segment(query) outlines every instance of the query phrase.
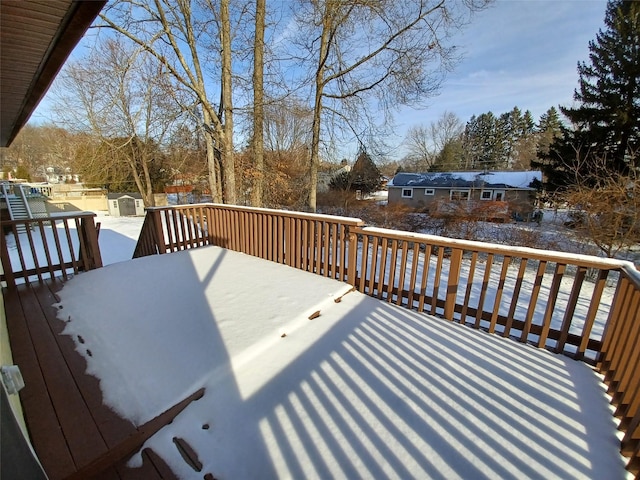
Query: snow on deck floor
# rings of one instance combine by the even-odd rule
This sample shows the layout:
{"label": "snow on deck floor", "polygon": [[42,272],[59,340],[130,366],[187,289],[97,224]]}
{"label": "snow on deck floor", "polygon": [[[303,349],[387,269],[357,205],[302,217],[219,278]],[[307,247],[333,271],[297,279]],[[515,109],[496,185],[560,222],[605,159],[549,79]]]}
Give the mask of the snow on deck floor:
{"label": "snow on deck floor", "polygon": [[[607,397],[597,375],[584,363],[368,298],[340,282],[216,247],[204,248],[124,262],[82,274],[67,282],[60,294],[59,317],[68,322],[65,333],[73,335],[78,349],[87,359],[89,372],[99,378],[106,403],[121,415],[141,425],[204,385],[206,394],[147,442],[181,477],[199,479],[208,471],[218,479],[289,478],[625,478],[626,474]],[[172,440],[180,436],[195,449],[204,468],[199,474],[185,463]],[[321,316],[309,321],[308,316],[319,310]]]}

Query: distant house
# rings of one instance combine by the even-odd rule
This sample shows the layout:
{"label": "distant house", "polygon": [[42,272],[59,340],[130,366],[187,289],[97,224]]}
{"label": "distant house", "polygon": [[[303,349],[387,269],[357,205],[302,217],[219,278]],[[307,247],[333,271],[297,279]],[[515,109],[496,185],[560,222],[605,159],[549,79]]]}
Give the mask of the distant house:
{"label": "distant house", "polygon": [[435,213],[455,203],[467,202],[468,205],[482,207],[484,202],[504,202],[504,210],[519,218],[525,219],[530,218],[535,209],[536,183],[542,181],[542,173],[538,171],[513,171],[471,172],[412,173],[398,173],[388,184],[388,205],[404,205],[431,213]]}

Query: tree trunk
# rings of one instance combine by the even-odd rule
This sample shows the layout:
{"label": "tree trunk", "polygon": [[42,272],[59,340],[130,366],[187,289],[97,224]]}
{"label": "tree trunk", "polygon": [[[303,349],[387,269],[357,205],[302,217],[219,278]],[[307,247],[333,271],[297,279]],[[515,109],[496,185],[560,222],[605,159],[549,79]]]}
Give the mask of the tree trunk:
{"label": "tree trunk", "polygon": [[309,191],[308,206],[311,212],[316,212],[317,206],[317,192],[320,136],[321,132],[322,99],[323,95],[325,67],[330,45],[330,31],[332,24],[332,15],[327,4],[323,20],[323,27],[320,44],[320,50],[318,66],[315,77],[315,96],[313,114],[311,155],[310,153]]}
{"label": "tree trunk", "polygon": [[265,18],[266,0],[256,0],[255,34],[254,43],[254,61],[253,84],[254,101],[253,114],[253,133],[252,144],[254,168],[255,169],[251,194],[251,205],[255,207],[261,207],[262,203],[264,176],[264,94],[263,82]]}
{"label": "tree trunk", "polygon": [[229,10],[229,0],[221,0],[220,9],[221,16],[222,76],[222,109],[224,117],[223,121],[222,156],[223,199],[226,204],[236,204],[235,166],[234,161],[233,134],[233,118],[232,85],[231,46],[231,40]]}
{"label": "tree trunk", "polygon": [[222,203],[222,199],[219,178],[216,169],[217,156],[215,151],[216,143],[212,133],[211,118],[207,110],[203,108],[204,137],[206,149],[207,163],[209,178],[209,184],[212,200],[215,203]]}

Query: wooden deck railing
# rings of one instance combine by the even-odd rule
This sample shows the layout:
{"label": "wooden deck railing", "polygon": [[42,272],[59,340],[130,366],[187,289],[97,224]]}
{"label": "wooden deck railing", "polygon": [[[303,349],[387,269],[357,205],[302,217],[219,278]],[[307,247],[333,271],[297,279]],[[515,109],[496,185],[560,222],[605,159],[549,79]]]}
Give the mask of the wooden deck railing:
{"label": "wooden deck railing", "polygon": [[2,221],[0,225],[2,232],[2,240],[0,244],[0,255],[2,263],[2,271],[0,275],[0,282],[5,282],[8,288],[14,287],[17,281],[29,282],[36,279],[41,281],[46,278],[61,276],[66,279],[69,274],[101,267],[102,261],[98,241],[98,225],[94,221],[95,214],[87,211],[75,214],[68,214],[52,217],[33,219]]}
{"label": "wooden deck railing", "polygon": [[176,207],[159,207],[147,209],[147,214],[139,240],[134,253],[134,258],[157,253],[167,253],[207,245],[215,245],[319,274],[328,277],[353,283],[355,279],[355,269],[348,274],[347,261],[350,246],[354,244],[355,236],[350,238],[349,230],[364,223],[359,219],[264,209],[255,209],[244,207],[206,204]]}
{"label": "wooden deck railing", "polygon": [[603,374],[623,432],[622,452],[630,458],[628,468],[637,475],[640,468],[640,298],[640,274],[630,262],[528,248],[497,245],[367,227],[358,219],[212,204],[148,209],[147,216],[134,256],[171,252],[207,245],[217,245],[350,283],[361,292],[379,299],[538,346],[591,363]]}

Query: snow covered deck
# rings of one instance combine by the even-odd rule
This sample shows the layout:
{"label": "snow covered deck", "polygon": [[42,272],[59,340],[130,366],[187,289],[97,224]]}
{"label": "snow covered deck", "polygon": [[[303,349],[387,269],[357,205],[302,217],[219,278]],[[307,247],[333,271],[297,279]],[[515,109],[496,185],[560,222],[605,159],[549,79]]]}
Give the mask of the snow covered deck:
{"label": "snow covered deck", "polygon": [[[204,386],[205,394],[145,443],[181,477],[202,479],[208,472],[217,478],[626,478],[625,466],[608,397],[598,375],[585,363],[377,300],[353,290],[344,283],[229,250],[210,246],[164,255],[146,257],[83,273],[66,282],[59,294],[58,317],[67,323],[63,334],[70,335],[87,362],[88,372],[99,379],[105,403],[134,425],[142,425]],[[142,461],[139,453],[129,462],[133,466]]]}

